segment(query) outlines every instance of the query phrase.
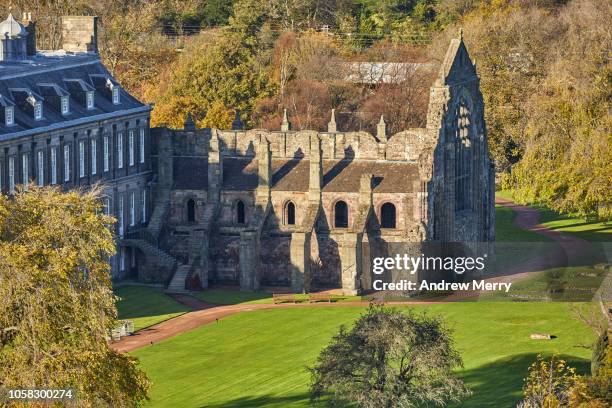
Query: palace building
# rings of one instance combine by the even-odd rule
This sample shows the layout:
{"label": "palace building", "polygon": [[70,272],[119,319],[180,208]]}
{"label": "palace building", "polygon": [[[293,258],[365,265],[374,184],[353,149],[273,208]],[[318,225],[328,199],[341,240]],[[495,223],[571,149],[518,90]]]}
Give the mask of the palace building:
{"label": "palace building", "polygon": [[[146,225],[149,216],[151,172],[149,129],[150,106],[141,103],[121,88],[102,64],[97,53],[96,17],[63,16],[63,42],[61,50],[45,51],[36,50],[35,22],[23,19],[20,23],[10,14],[0,25],[0,186],[2,193],[12,193],[18,184],[58,185],[66,189],[89,186],[95,183],[103,183],[105,210],[118,216],[118,235],[123,234],[129,226]],[[125,255],[116,257],[112,260],[115,273],[127,268],[135,259],[127,259]]]}
{"label": "palace building", "polygon": [[488,152],[483,100],[475,67],[461,38],[452,40],[431,91],[426,127],[389,134],[382,116],[376,134],[339,130],[332,110],[326,131],[293,130],[286,112],[280,130],[244,129],[238,113],[230,130],[197,128],[189,116],[183,129],[149,128],[150,107],[137,101],[118,85],[96,55],[96,17],[65,17],[62,51],[36,51],[31,40],[36,24],[10,17],[0,24],[0,119],[0,184],[6,194],[22,183],[58,184],[67,189],[99,182],[104,184],[106,210],[116,216],[118,254],[113,261],[113,278],[129,278],[166,284],[171,291],[217,283],[238,285],[242,291],[272,286],[290,287],[295,293],[333,287],[355,295],[371,288],[371,259],[391,255],[407,245],[418,252],[428,243],[462,243],[466,252],[479,250],[494,240],[494,170]]}

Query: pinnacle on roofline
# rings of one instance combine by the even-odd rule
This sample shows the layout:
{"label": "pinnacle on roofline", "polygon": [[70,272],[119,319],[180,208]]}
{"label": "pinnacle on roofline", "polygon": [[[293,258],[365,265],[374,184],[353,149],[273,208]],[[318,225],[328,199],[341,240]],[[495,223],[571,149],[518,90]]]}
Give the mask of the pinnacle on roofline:
{"label": "pinnacle on roofline", "polygon": [[287,109],[285,108],[283,112],[283,118],[281,124],[281,131],[285,131],[285,132],[290,130],[291,126],[290,122],[288,120],[287,113]]}
{"label": "pinnacle on roofline", "polygon": [[327,130],[329,133],[333,133],[337,132],[337,126],[335,118],[335,109],[332,109],[331,111],[331,115],[330,122],[328,122],[328,125]]}
{"label": "pinnacle on roofline", "polygon": [[191,131],[196,130],[196,125],[190,112],[189,111],[184,122],[184,130],[187,130]]}
{"label": "pinnacle on roofline", "polygon": [[382,113],[379,121],[377,125],[377,138],[382,142],[386,142],[387,138],[386,123],[383,116]]}
{"label": "pinnacle on roofline", "polygon": [[244,130],[244,125],[241,119],[240,115],[240,111],[241,110],[237,109],[235,111],[235,117],[233,121],[231,126],[232,130]]}

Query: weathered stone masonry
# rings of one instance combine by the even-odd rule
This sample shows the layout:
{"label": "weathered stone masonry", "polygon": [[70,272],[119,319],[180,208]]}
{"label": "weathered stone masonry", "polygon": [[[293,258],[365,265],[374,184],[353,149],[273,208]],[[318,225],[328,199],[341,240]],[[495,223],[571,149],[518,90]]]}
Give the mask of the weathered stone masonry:
{"label": "weathered stone masonry", "polygon": [[238,284],[242,290],[257,290],[264,286],[286,286],[297,292],[333,287],[342,288],[345,293],[356,294],[368,287],[372,279],[370,265],[372,256],[391,255],[391,243],[419,244],[426,242],[464,242],[466,252],[494,240],[493,199],[494,190],[492,165],[488,154],[482,97],[475,68],[461,38],[451,42],[439,75],[431,90],[427,127],[388,135],[383,117],[378,124],[376,136],[363,132],[339,132],[332,112],[327,132],[293,131],[285,112],[280,131],[244,130],[238,116],[232,130],[197,129],[189,117],[183,130],[152,129],[154,171],[157,175],[152,219],[163,220],[152,225],[160,247],[182,263],[171,284],[178,289],[187,277],[198,277],[204,287],[210,282]]}

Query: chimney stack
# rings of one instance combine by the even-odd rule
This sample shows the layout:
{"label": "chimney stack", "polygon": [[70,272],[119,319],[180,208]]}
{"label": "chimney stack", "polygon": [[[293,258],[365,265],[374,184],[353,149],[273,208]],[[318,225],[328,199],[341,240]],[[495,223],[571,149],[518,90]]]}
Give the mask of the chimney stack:
{"label": "chimney stack", "polygon": [[98,52],[97,39],[97,16],[62,16],[62,49],[68,52]]}
{"label": "chimney stack", "polygon": [[32,13],[28,12],[22,12],[22,23],[28,34],[26,42],[26,56],[33,56],[37,54],[36,47],[36,23],[32,19]]}

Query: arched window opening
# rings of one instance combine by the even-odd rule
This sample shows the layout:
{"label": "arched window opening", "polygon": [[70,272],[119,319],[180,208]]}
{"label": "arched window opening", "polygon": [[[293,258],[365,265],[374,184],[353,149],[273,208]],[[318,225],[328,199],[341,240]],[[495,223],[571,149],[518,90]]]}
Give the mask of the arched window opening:
{"label": "arched window opening", "polygon": [[338,201],[334,207],[334,226],[337,228],[348,228],[348,207],[345,201]]}
{"label": "arched window opening", "polygon": [[456,110],[455,147],[455,211],[461,211],[471,209],[472,175],[472,169],[473,149],[470,131],[472,125],[471,120],[471,114],[465,101],[461,101]]}
{"label": "arched window opening", "polygon": [[396,228],[396,208],[394,204],[390,203],[384,203],[381,207],[380,213],[381,219],[381,228]]}
{"label": "arched window opening", "polygon": [[293,202],[289,201],[286,205],[285,210],[285,223],[288,225],[295,225],[295,205]]}
{"label": "arched window opening", "polygon": [[189,199],[186,204],[187,208],[187,221],[191,223],[196,221],[195,220],[195,202],[193,199]]}
{"label": "arched window opening", "polygon": [[245,222],[245,207],[243,202],[239,200],[236,204],[236,222],[239,224],[244,224]]}

